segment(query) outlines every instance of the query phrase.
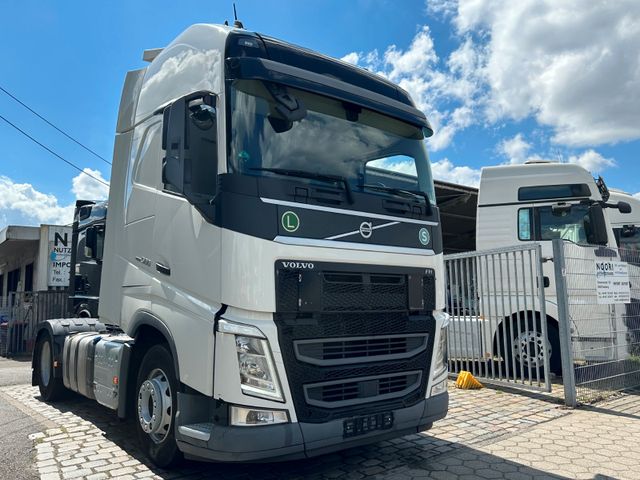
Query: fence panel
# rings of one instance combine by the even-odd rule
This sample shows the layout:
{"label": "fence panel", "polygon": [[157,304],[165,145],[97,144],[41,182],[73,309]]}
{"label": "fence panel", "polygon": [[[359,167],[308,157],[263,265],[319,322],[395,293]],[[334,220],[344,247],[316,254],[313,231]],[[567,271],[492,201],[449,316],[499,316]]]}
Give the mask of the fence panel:
{"label": "fence panel", "polygon": [[516,386],[551,391],[549,358],[552,351],[548,333],[544,291],[545,279],[542,269],[541,247],[537,243],[482,252],[472,252],[445,256],[445,266],[447,301],[446,310],[452,317],[448,332],[449,367],[451,374],[466,370],[486,381],[504,383]]}
{"label": "fence panel", "polygon": [[[553,256],[562,255],[565,298],[569,329],[567,343],[571,347],[568,365],[574,370],[570,373],[575,386],[573,403],[590,403],[606,398],[615,392],[640,386],[640,255],[639,251],[604,247],[582,246],[567,242],[555,241]],[[562,298],[559,290],[558,299]]]}
{"label": "fence panel", "polygon": [[6,301],[7,321],[0,328],[0,353],[4,356],[11,356],[32,353],[34,347],[36,330],[39,324],[45,320],[53,318],[59,318],[68,316],[68,291],[40,291],[38,292],[18,292],[10,294]]}

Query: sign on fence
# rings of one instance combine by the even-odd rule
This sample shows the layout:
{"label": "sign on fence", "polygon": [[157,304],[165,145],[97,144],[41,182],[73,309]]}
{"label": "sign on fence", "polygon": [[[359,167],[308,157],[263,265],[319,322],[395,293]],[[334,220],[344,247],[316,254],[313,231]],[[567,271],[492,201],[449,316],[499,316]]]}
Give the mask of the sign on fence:
{"label": "sign on fence", "polygon": [[606,261],[596,260],[595,265],[596,282],[597,304],[603,305],[608,304],[624,303],[627,304],[631,302],[628,265],[627,263],[618,261]]}

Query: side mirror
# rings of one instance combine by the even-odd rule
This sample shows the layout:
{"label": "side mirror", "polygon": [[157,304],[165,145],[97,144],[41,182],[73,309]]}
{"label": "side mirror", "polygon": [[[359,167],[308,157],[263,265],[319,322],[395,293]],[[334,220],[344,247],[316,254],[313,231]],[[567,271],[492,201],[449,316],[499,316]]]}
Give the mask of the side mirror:
{"label": "side mirror", "polygon": [[551,209],[553,216],[563,216],[568,213],[570,213],[572,209],[572,205],[567,203],[559,203],[552,205]]}
{"label": "side mirror", "polygon": [[103,255],[104,231],[102,226],[91,226],[86,229],[85,234],[85,247],[84,252],[86,257],[91,258],[97,261],[101,261]]}
{"label": "side mirror", "polygon": [[183,162],[185,143],[185,102],[178,100],[165,109],[163,115],[163,129],[162,148],[167,152],[162,164],[162,180],[164,184],[170,186],[171,190],[179,193],[183,193],[184,177],[184,162]]}
{"label": "side mirror", "polygon": [[602,207],[599,203],[595,203],[590,206],[591,227],[587,233],[587,239],[589,243],[599,245],[606,245],[609,239],[607,226]]}
{"label": "side mirror", "polygon": [[176,100],[163,111],[163,127],[162,148],[166,151],[162,164],[162,181],[166,190],[181,194],[208,219],[212,220],[215,212],[214,203],[217,191],[217,171],[218,167],[217,148],[216,97],[209,92],[196,92]]}
{"label": "side mirror", "polygon": [[630,204],[629,203],[621,201],[617,203],[617,209],[618,209],[620,213],[625,214],[631,213],[632,209]]}

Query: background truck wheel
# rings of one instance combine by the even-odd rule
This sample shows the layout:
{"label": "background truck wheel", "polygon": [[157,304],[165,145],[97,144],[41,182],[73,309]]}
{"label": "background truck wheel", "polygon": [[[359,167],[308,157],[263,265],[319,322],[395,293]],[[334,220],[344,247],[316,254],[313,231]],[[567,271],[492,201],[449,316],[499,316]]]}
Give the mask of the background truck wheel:
{"label": "background truck wheel", "polygon": [[48,335],[43,335],[38,341],[35,349],[36,361],[34,361],[39,390],[44,401],[51,402],[63,399],[68,392],[64,386],[62,378],[54,378],[53,371],[53,347],[51,339]]}
{"label": "background truck wheel", "polygon": [[135,401],[136,425],[139,440],[143,451],[155,465],[165,468],[175,465],[181,461],[182,455],[178,449],[175,438],[175,415],[177,404],[178,383],[174,369],[173,360],[170,353],[164,345],[155,345],[149,349],[143,358],[137,376]]}
{"label": "background truck wheel", "polygon": [[[531,368],[531,377],[535,379],[537,370],[537,378],[543,379],[544,375],[543,357],[545,350],[549,358],[550,373],[562,376],[562,369],[559,336],[557,324],[552,321],[547,321],[547,330],[548,338],[544,339],[539,317],[533,318],[529,317],[520,319],[520,329],[518,329],[516,318],[506,324],[507,336],[505,359],[511,371],[514,360],[517,375],[525,378],[529,378],[529,364]],[[503,348],[502,332],[500,332],[499,339],[501,348]],[[534,321],[536,322],[534,330]]]}

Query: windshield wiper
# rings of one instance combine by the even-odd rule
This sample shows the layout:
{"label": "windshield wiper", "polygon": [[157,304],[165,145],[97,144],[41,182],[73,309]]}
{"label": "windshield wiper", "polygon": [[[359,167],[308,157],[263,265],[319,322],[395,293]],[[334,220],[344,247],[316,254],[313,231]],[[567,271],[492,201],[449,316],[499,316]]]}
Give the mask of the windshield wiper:
{"label": "windshield wiper", "polygon": [[426,206],[426,211],[427,215],[431,215],[432,211],[430,201],[427,193],[423,191],[390,187],[380,185],[372,184],[362,184],[361,187],[366,188],[375,189],[391,193],[391,194],[424,198]]}
{"label": "windshield wiper", "polygon": [[322,174],[318,173],[301,170],[280,168],[260,167],[253,167],[249,170],[260,171],[265,171],[277,174],[318,180],[328,182],[343,184],[346,193],[347,199],[350,204],[354,203],[351,187],[348,181],[345,177],[337,175]]}

